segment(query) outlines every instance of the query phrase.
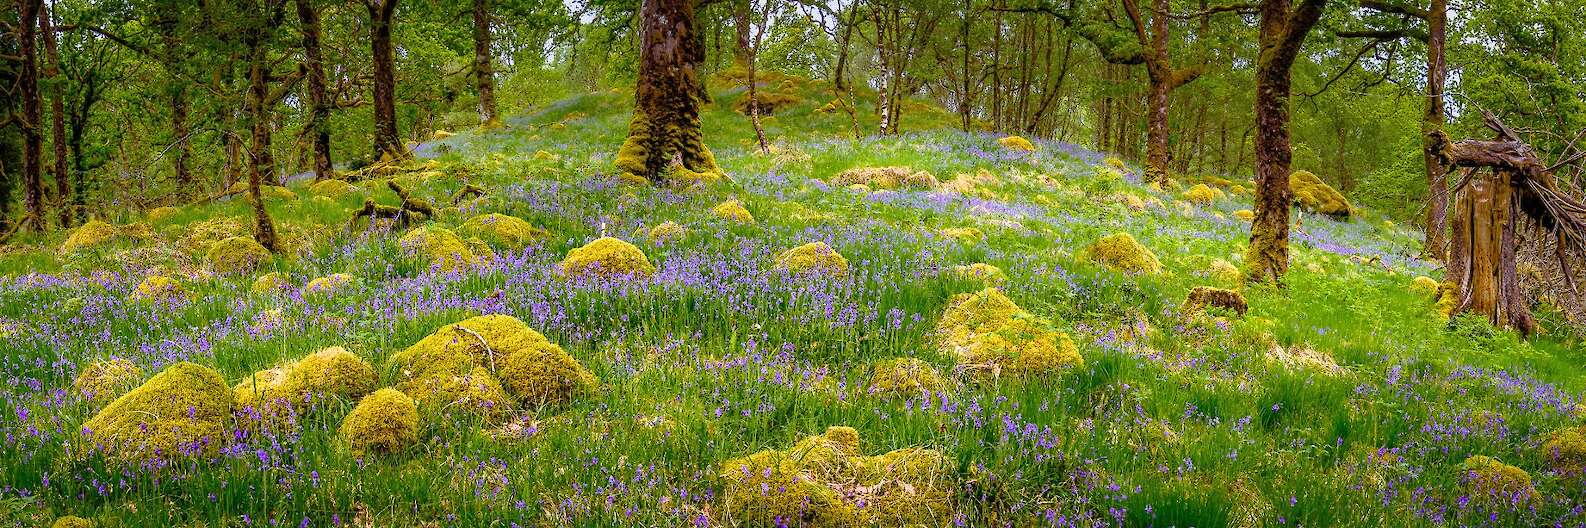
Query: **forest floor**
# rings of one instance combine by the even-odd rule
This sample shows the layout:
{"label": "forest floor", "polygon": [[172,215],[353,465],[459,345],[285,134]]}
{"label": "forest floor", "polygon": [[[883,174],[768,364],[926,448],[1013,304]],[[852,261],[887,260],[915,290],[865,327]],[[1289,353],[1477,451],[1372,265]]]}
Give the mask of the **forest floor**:
{"label": "forest floor", "polygon": [[[1305,213],[1293,236],[1293,267],[1283,289],[1240,285],[1249,182],[1194,176],[1164,190],[1138,184],[1139,169],[1071,144],[1033,138],[1033,152],[953,129],[953,115],[911,107],[901,135],[853,140],[847,113],[817,111],[829,99],[817,83],[774,77],[765,90],[791,99],[765,120],[774,153],[759,154],[746,118],[732,109],[743,91],[720,89],[704,115],[705,136],[731,180],[689,189],[627,184],[612,176],[614,154],[626,131],[630,93],[586,94],[510,120],[505,130],[465,131],[436,141],[396,179],[439,211],[413,233],[387,222],[347,224],[366,198],[394,207],[398,198],[379,180],[338,188],[297,181],[267,198],[288,254],[242,267],[213,250],[219,241],[250,232],[245,200],[216,201],[113,219],[101,238],[54,232],[0,255],[0,524],[39,527],[71,514],[105,526],[1047,526],[1275,526],[1578,525],[1586,521],[1586,430],[1581,430],[1582,348],[1561,323],[1529,342],[1471,319],[1441,317],[1435,303],[1437,267],[1417,259],[1418,234],[1360,209],[1347,222]],[[568,273],[568,252],[604,236],[629,241],[651,265],[614,257],[602,262],[629,275]],[[1200,285],[1239,290],[1249,311],[1184,306]],[[470,219],[491,212],[520,218],[541,231],[512,231]],[[860,187],[847,168],[909,167]],[[823,241],[847,264],[818,248],[779,260],[785,250]],[[1155,257],[1133,252],[1118,234],[1129,234]],[[467,184],[487,192],[449,204]],[[720,214],[733,199],[751,216]],[[1197,182],[1216,191],[1186,193]]]}

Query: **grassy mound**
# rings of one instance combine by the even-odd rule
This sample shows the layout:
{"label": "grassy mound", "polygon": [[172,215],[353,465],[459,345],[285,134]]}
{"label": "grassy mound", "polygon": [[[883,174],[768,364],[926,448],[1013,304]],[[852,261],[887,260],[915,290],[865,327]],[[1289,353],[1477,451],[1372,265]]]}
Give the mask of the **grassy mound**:
{"label": "grassy mound", "polygon": [[130,361],[122,358],[113,358],[92,363],[83,369],[73,381],[72,386],[84,400],[96,403],[109,402],[137,385],[144,375],[143,370]]}
{"label": "grassy mound", "polygon": [[1050,323],[1023,310],[997,288],[987,288],[978,292],[959,294],[952,297],[935,330],[944,353],[958,358],[959,369],[979,376],[996,377],[1032,377],[1056,374],[1083,365],[1083,359],[1069,335],[1050,329]]}
{"label": "grassy mound", "polygon": [[1295,202],[1303,209],[1338,219],[1348,219],[1352,212],[1352,207],[1342,194],[1324,182],[1313,173],[1306,171],[1298,171],[1290,175],[1289,182]]}
{"label": "grassy mound", "polygon": [[755,220],[752,214],[737,200],[729,200],[719,204],[712,208],[712,213],[719,218],[738,224],[754,224]]}
{"label": "grassy mound", "polygon": [[239,274],[251,272],[272,259],[271,253],[251,237],[231,237],[222,240],[211,247],[208,252],[208,262],[215,273],[224,275]]}
{"label": "grassy mound", "polygon": [[431,266],[444,271],[453,271],[464,268],[476,261],[476,257],[465,241],[451,230],[434,226],[422,226],[411,230],[399,240],[399,245],[406,256],[426,261]]}
{"label": "grassy mound", "polygon": [[477,237],[513,251],[520,251],[531,244],[546,240],[552,235],[548,231],[535,227],[521,218],[497,213],[489,213],[472,217],[461,226],[460,231],[465,234]]}
{"label": "grassy mound", "polygon": [[1162,271],[1162,264],[1152,252],[1126,233],[1116,233],[1098,240],[1086,248],[1085,255],[1088,260],[1114,269],[1137,274],[1154,274]]}
{"label": "grassy mound", "polygon": [[[593,390],[598,383],[592,374],[558,346],[512,316],[493,314],[468,319],[442,328],[392,357],[390,363],[401,376],[396,387],[424,403],[426,407],[444,408],[461,402],[478,414],[495,417],[519,405],[532,408],[561,404]],[[502,400],[497,388],[504,389],[510,400]]]}
{"label": "grassy mound", "polygon": [[237,409],[247,414],[251,411],[267,418],[304,411],[316,398],[334,398],[353,401],[374,390],[378,380],[375,370],[364,360],[341,347],[329,347],[282,366],[258,372],[244,379],[232,389]]}

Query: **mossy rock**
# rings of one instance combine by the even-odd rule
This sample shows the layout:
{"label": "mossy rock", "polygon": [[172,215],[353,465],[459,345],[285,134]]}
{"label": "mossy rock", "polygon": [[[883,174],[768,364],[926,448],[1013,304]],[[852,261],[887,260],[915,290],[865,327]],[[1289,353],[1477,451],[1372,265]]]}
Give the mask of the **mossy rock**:
{"label": "mossy rock", "polygon": [[465,222],[460,228],[461,232],[501,246],[514,251],[519,251],[532,244],[543,241],[551,237],[551,232],[533,226],[528,222],[518,217],[496,213],[476,215]]}
{"label": "mossy rock", "polygon": [[121,236],[121,230],[114,225],[98,220],[92,220],[76,228],[61,245],[60,252],[64,254],[69,254],[102,248],[116,242]]}
{"label": "mossy rock", "polygon": [[283,291],[289,288],[290,284],[286,275],[280,272],[270,272],[261,275],[253,281],[251,291],[257,294],[268,294]]}
{"label": "mossy rock", "polygon": [[[783,110],[803,103],[804,99],[796,93],[791,93],[775,91],[757,91],[755,101],[758,112],[762,117],[773,115],[779,110]],[[749,115],[751,108],[749,97],[746,92],[745,95],[739,98],[733,105],[734,110],[744,115]]]}
{"label": "mossy rock", "polygon": [[135,301],[157,301],[177,299],[183,297],[185,293],[181,283],[169,277],[161,275],[151,275],[146,277],[134,290],[130,298]]}
{"label": "mossy rock", "polygon": [[207,254],[209,263],[215,274],[228,275],[247,273],[253,271],[262,265],[272,260],[273,256],[266,248],[250,237],[231,237],[222,240],[211,246]]}
{"label": "mossy rock", "polygon": [[319,181],[311,185],[309,188],[310,193],[318,197],[324,197],[334,199],[353,193],[358,192],[359,188],[344,180],[331,178]]}
{"label": "mossy rock", "polygon": [[[432,404],[443,408],[465,399],[480,414],[495,415],[518,405],[533,407],[562,404],[594,390],[598,382],[592,374],[561,348],[515,318],[500,313],[471,318],[442,328],[392,357],[390,362],[394,370],[401,373],[397,387],[425,403],[427,408]],[[503,388],[511,400],[499,401],[491,385]],[[482,378],[494,377],[495,383]]]}
{"label": "mossy rock", "polygon": [[948,385],[947,381],[935,367],[917,358],[894,358],[881,361],[873,366],[867,392],[884,397],[919,397],[944,390]]}
{"label": "mossy rock", "polygon": [[659,244],[664,244],[683,239],[688,233],[686,228],[680,224],[672,221],[667,221],[650,228],[647,233],[647,237],[652,243]]}
{"label": "mossy rock", "polygon": [[1155,274],[1162,271],[1162,265],[1152,252],[1126,233],[1116,233],[1098,240],[1086,248],[1085,257],[1089,260],[1116,270],[1139,274]]}
{"label": "mossy rock", "polygon": [[935,330],[943,353],[957,358],[960,370],[981,377],[1011,377],[1018,378],[1054,375],[1083,365],[1083,358],[1069,335],[1051,328],[1048,322],[1023,310],[997,288],[989,287],[978,292],[953,295]]}
{"label": "mossy rock", "polygon": [[1202,206],[1210,205],[1215,201],[1224,198],[1225,194],[1221,190],[1202,184],[1198,184],[1181,193],[1180,197],[1184,200],[1192,204]]}
{"label": "mossy rock", "polygon": [[144,371],[129,360],[117,358],[93,362],[81,370],[73,382],[73,387],[84,400],[97,404],[101,404],[111,401],[137,385],[144,375]]}
{"label": "mossy rock", "polygon": [[[298,198],[297,194],[290,189],[279,185],[262,184],[260,188],[261,196],[266,199],[271,199],[294,200]],[[228,194],[245,195],[249,192],[249,182],[244,180],[235,183],[227,189]]]}
{"label": "mossy rock", "polygon": [[335,273],[330,275],[313,279],[308,282],[304,287],[302,291],[303,295],[334,295],[353,285],[356,280],[352,275],[344,273]]}
{"label": "mossy rock", "polygon": [[1216,308],[1230,311],[1240,316],[1245,315],[1249,308],[1246,300],[1240,292],[1232,290],[1203,286],[1197,286],[1192,289],[1181,306],[1180,313],[1186,316],[1191,316],[1203,313],[1209,308]]}
{"label": "mossy rock", "polygon": [[910,188],[915,189],[934,189],[940,186],[939,180],[928,171],[918,171],[908,167],[896,166],[884,166],[882,167],[861,167],[844,170],[833,177],[829,183],[838,187],[849,187],[855,185],[863,185],[867,193],[871,188],[884,189]]}
{"label": "mossy rock", "polygon": [[1033,152],[1037,150],[1037,147],[1027,139],[1016,135],[1001,138],[997,141],[1003,147],[1016,152]]}
{"label": "mossy rock", "polygon": [[1305,210],[1339,219],[1347,220],[1352,215],[1352,207],[1344,196],[1312,173],[1307,171],[1298,171],[1290,175],[1289,180],[1294,202]]}
{"label": "mossy rock", "polygon": [[431,267],[444,271],[456,271],[464,268],[475,262],[476,258],[464,240],[451,230],[430,225],[413,228],[399,239],[398,243],[405,255],[428,262]]}
{"label": "mossy rock", "polygon": [[988,286],[999,285],[1007,281],[1006,274],[999,268],[993,265],[985,263],[972,263],[974,264],[952,266],[948,271],[950,276],[962,280],[972,280],[981,282]]}
{"label": "mossy rock", "polygon": [[738,224],[751,224],[755,223],[755,219],[751,213],[737,200],[729,200],[719,204],[712,209],[712,213],[719,218]]}
{"label": "mossy rock", "polygon": [[352,453],[359,456],[396,454],[406,450],[417,444],[420,421],[417,406],[414,399],[394,389],[384,388],[364,397],[344,419],[339,430],[341,440]]}
{"label": "mossy rock", "polygon": [[1233,216],[1238,219],[1248,223],[1253,221],[1255,216],[1253,211],[1246,209],[1240,209],[1242,210],[1237,210],[1232,213]]}
{"label": "mossy rock", "polygon": [[953,227],[943,229],[939,232],[941,236],[948,238],[967,245],[975,245],[985,240],[986,236],[984,232],[977,228],[971,227]]}
{"label": "mossy rock", "polygon": [[1531,476],[1524,470],[1484,455],[1475,455],[1466,459],[1459,467],[1461,484],[1464,491],[1474,503],[1487,507],[1509,510],[1524,509],[1536,503],[1541,498],[1532,483]]}
{"label": "mossy rock", "polygon": [[597,277],[632,276],[647,277],[655,272],[655,268],[649,261],[644,252],[632,244],[622,240],[610,237],[602,237],[581,247],[571,250],[560,264],[562,272],[570,277]]}
{"label": "mossy rock", "polygon": [[933,526],[951,517],[956,480],[953,471],[957,463],[939,451],[919,448],[905,448],[874,456],[863,456],[858,433],[850,427],[829,427],[824,434],[808,437],[785,450],[768,450],[726,461],[718,472],[724,482],[722,510],[729,524],[748,526]]}
{"label": "mossy rock", "polygon": [[1540,452],[1549,469],[1561,475],[1577,478],[1586,474],[1586,425],[1565,428],[1554,431],[1540,447]]}
{"label": "mossy rock", "polygon": [[226,441],[225,420],[232,414],[234,403],[232,392],[218,372],[190,362],[181,362],[168,367],[140,386],[116,399],[83,425],[85,444],[113,459],[130,463],[136,463],[198,455],[215,456]]}
{"label": "mossy rock", "polygon": [[1205,274],[1219,283],[1225,286],[1236,288],[1242,285],[1244,278],[1243,271],[1230,262],[1222,259],[1215,259],[1207,267]]}
{"label": "mossy rock", "polygon": [[1411,282],[1409,289],[1411,293],[1428,298],[1433,298],[1438,294],[1441,285],[1437,280],[1424,276],[1417,276]]}
{"label": "mossy rock", "polygon": [[160,222],[169,219],[182,211],[178,207],[163,206],[148,210],[145,214],[145,218],[150,222]]}
{"label": "mossy rock", "polygon": [[306,409],[314,398],[336,398],[351,402],[375,389],[379,378],[368,362],[341,347],[329,347],[277,368],[261,371],[244,379],[232,389],[238,410],[258,412],[261,417],[272,418],[298,413]]}
{"label": "mossy rock", "polygon": [[824,242],[818,241],[804,244],[781,253],[776,257],[775,270],[798,275],[819,275],[831,277],[846,277],[849,273],[849,261]]}
{"label": "mossy rock", "polygon": [[96,524],[91,520],[81,517],[68,515],[57,518],[51,525],[51,528],[95,528]]}

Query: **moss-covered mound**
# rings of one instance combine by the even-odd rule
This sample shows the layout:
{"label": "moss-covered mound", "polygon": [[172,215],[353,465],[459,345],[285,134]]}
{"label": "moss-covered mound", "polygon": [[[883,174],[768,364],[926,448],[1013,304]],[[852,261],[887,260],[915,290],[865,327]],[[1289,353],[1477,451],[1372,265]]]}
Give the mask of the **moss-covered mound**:
{"label": "moss-covered mound", "polygon": [[977,244],[986,239],[984,232],[977,228],[971,227],[953,227],[941,229],[940,234],[944,237],[949,238],[965,244],[972,245]]}
{"label": "moss-covered mound", "polygon": [[980,281],[989,286],[1004,283],[1007,278],[1005,273],[999,268],[993,265],[984,263],[972,263],[974,264],[952,266],[948,271],[951,276],[959,279]]}
{"label": "moss-covered mound", "polygon": [[1225,198],[1225,194],[1221,190],[1202,184],[1198,184],[1181,193],[1180,197],[1184,200],[1190,203],[1203,206],[1208,205],[1219,199]]}
{"label": "moss-covered mound", "polygon": [[231,237],[222,240],[211,246],[207,254],[209,264],[215,273],[225,275],[237,274],[250,272],[272,259],[272,254],[264,247],[250,237]]}
{"label": "moss-covered mound", "polygon": [[1021,152],[1033,152],[1038,149],[1034,144],[1027,139],[1016,135],[999,138],[998,143],[1002,146],[1010,150]]}
{"label": "moss-covered mound", "polygon": [[270,272],[259,276],[252,284],[251,289],[254,293],[263,294],[267,294],[281,291],[286,289],[291,285],[285,274],[278,272]]}
{"label": "moss-covered mound", "polygon": [[1223,259],[1217,259],[1210,263],[1205,271],[1206,276],[1225,286],[1236,287],[1242,285],[1244,279],[1242,270],[1233,264]]}
{"label": "moss-covered mound", "polygon": [[794,274],[815,274],[836,277],[848,276],[849,270],[849,264],[846,258],[837,252],[824,242],[817,241],[801,245],[783,252],[777,256],[774,269]]}
{"label": "moss-covered mound", "polygon": [[667,221],[650,228],[647,234],[648,238],[652,243],[663,244],[682,239],[687,236],[687,229],[682,225],[672,221]]}
{"label": "moss-covered mound", "polygon": [[1254,212],[1247,209],[1233,211],[1232,215],[1236,218],[1245,222],[1251,222],[1254,218]]}
{"label": "moss-covered mound", "polygon": [[864,185],[867,191],[872,188],[881,189],[909,188],[916,189],[934,189],[941,185],[938,179],[928,171],[917,171],[907,167],[893,166],[883,167],[863,167],[847,169],[834,176],[830,182],[832,186],[847,187],[854,185]]}
{"label": "moss-covered mound", "polygon": [[877,526],[941,526],[950,524],[956,483],[953,460],[937,450],[905,448],[874,456],[863,456],[858,433],[849,427],[830,427],[824,434],[808,437],[786,450],[767,450],[725,462],[718,473],[724,481],[722,512],[730,526],[812,526],[835,527]]}
{"label": "moss-covered mound", "polygon": [[1293,195],[1294,202],[1299,205],[1302,209],[1340,219],[1346,219],[1350,217],[1352,210],[1351,206],[1341,193],[1329,186],[1313,173],[1306,171],[1297,171],[1290,176],[1289,182]]}
{"label": "moss-covered mound", "polygon": [[514,251],[519,251],[532,244],[550,238],[551,232],[535,227],[522,218],[496,213],[477,215],[466,221],[460,228],[462,233],[480,238],[486,241]]}
{"label": "moss-covered mound", "polygon": [[1562,475],[1578,478],[1586,474],[1586,426],[1576,426],[1561,429],[1553,432],[1540,448],[1542,459],[1546,461],[1549,469]]}
{"label": "moss-covered mound", "polygon": [[[290,188],[276,185],[264,184],[261,187],[261,196],[267,199],[273,199],[292,200],[298,197]],[[249,186],[248,182],[244,180],[235,183],[227,189],[227,194],[245,195],[248,191]]]}
{"label": "moss-covered mound", "polygon": [[397,388],[415,397],[426,405],[451,406],[461,401],[468,405],[460,409],[488,416],[497,416],[520,404],[529,407],[560,404],[593,390],[598,382],[591,373],[561,348],[515,318],[505,315],[493,314],[472,318],[444,327],[390,358],[394,370],[401,373]]}
{"label": "moss-covered mound", "polygon": [[358,187],[351,184],[344,180],[338,179],[326,179],[310,185],[309,192],[315,196],[322,196],[334,199],[358,191]]}
{"label": "moss-covered mound", "polygon": [[648,276],[656,271],[644,252],[632,244],[622,240],[610,237],[602,237],[581,247],[571,250],[560,264],[563,272],[570,277]]}
{"label": "moss-covered mound", "polygon": [[[769,91],[757,91],[755,101],[760,116],[769,116],[780,110],[803,104],[804,98],[793,92]],[[745,115],[750,115],[750,101],[747,93],[733,104],[733,109]]]}
{"label": "moss-covered mound", "polygon": [[176,207],[163,206],[148,210],[145,214],[145,219],[151,222],[160,222],[173,217],[182,210]]}
{"label": "moss-covered mound", "polygon": [[1242,317],[1248,310],[1248,303],[1242,294],[1237,291],[1203,286],[1197,286],[1192,289],[1181,306],[1180,313],[1187,316],[1205,312],[1209,308],[1216,308],[1231,311]]}
{"label": "moss-covered mound", "polygon": [[987,287],[979,292],[959,294],[952,297],[936,329],[943,353],[957,357],[960,370],[989,377],[1029,377],[1055,374],[1084,364],[1076,345],[1067,334],[1052,329],[1047,321],[1026,312],[996,288]]}
{"label": "moss-covered mound", "polygon": [[151,301],[175,299],[181,297],[184,292],[182,285],[174,279],[161,275],[149,275],[141,282],[132,293],[131,298],[136,301]]}
{"label": "moss-covered mound", "polygon": [[352,275],[344,273],[335,273],[330,275],[313,279],[308,282],[304,287],[302,293],[305,295],[317,294],[324,295],[333,295],[352,285],[355,280]]}
{"label": "moss-covered mound", "polygon": [[131,224],[119,227],[99,220],[92,220],[75,229],[63,243],[60,249],[61,253],[68,254],[99,249],[120,241],[147,238],[149,234],[147,226],[143,224]]}
{"label": "moss-covered mound", "polygon": [[426,225],[411,230],[399,239],[399,245],[407,256],[428,262],[431,266],[444,271],[453,271],[467,267],[477,259],[464,240],[451,230],[430,225]]}
{"label": "moss-covered mound", "polygon": [[1412,293],[1428,298],[1434,297],[1439,292],[1440,284],[1437,280],[1424,276],[1417,276],[1411,282],[1409,289]]}
{"label": "moss-covered mound", "polygon": [[751,213],[737,200],[729,200],[719,204],[712,209],[712,213],[719,218],[735,223],[742,224],[754,224],[755,220]]}
{"label": "moss-covered mound", "polygon": [[392,454],[399,453],[415,445],[418,439],[419,418],[417,406],[413,398],[391,388],[384,388],[364,397],[344,419],[339,431],[342,440],[351,452],[360,456],[368,454]]}
{"label": "moss-covered mound", "polygon": [[143,370],[130,361],[122,358],[113,358],[92,363],[85,367],[73,381],[73,387],[86,402],[102,403],[110,401],[137,385],[144,375]]}
{"label": "moss-covered mound", "polygon": [[88,448],[103,453],[109,458],[132,463],[196,455],[213,456],[226,440],[225,419],[231,415],[234,403],[232,393],[220,374],[209,368],[186,361],[169,366],[142,385],[119,397],[83,425],[82,429]]}
{"label": "moss-covered mound", "polygon": [[88,519],[76,516],[69,515],[58,518],[52,523],[51,528],[95,528],[95,523]]}
{"label": "moss-covered mound", "polygon": [[1162,265],[1155,255],[1128,233],[1116,233],[1098,240],[1087,247],[1084,253],[1088,260],[1115,269],[1131,273],[1154,274],[1162,271]]}
{"label": "moss-covered mound", "polygon": [[1508,509],[1520,509],[1530,505],[1539,499],[1539,495],[1533,486],[1531,476],[1524,470],[1484,455],[1475,455],[1466,459],[1460,466],[1462,486],[1472,502],[1488,507]]}
{"label": "moss-covered mound", "polygon": [[364,360],[341,347],[329,347],[277,368],[261,371],[244,379],[232,389],[238,410],[247,413],[252,412],[264,417],[280,416],[305,409],[317,398],[336,398],[352,401],[374,390],[378,380],[375,370]]}
{"label": "moss-covered mound", "polygon": [[869,393],[887,397],[918,397],[926,393],[939,392],[947,386],[946,380],[935,367],[919,359],[906,357],[884,360],[874,365],[868,388]]}

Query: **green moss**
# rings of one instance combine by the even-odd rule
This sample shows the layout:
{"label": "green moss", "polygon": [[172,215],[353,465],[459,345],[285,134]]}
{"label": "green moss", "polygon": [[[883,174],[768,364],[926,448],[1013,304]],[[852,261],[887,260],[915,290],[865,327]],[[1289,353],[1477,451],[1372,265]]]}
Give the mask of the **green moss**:
{"label": "green moss", "polygon": [[1002,146],[1010,150],[1022,152],[1033,152],[1037,150],[1037,147],[1027,139],[1016,135],[1001,138],[997,142]]}
{"label": "green moss", "polygon": [[752,214],[737,200],[729,200],[719,204],[712,209],[712,213],[719,218],[740,224],[754,224],[755,220]]}
{"label": "green moss", "polygon": [[1154,274],[1162,271],[1162,266],[1154,254],[1127,233],[1116,233],[1098,240],[1086,248],[1085,257],[1089,260],[1108,267],[1131,273]]}
{"label": "green moss", "polygon": [[1216,308],[1231,311],[1242,317],[1248,310],[1248,303],[1242,294],[1237,291],[1203,286],[1197,286],[1192,289],[1181,306],[1180,313],[1186,316],[1203,313],[1209,308]]}
{"label": "green moss", "polygon": [[836,277],[843,277],[849,274],[849,264],[846,258],[834,250],[824,242],[817,241],[801,245],[783,252],[777,256],[774,269],[793,274],[815,274]]}
{"label": "green moss", "polygon": [[365,360],[340,347],[329,347],[277,368],[261,371],[243,380],[232,389],[236,405],[240,410],[253,410],[266,417],[278,416],[304,411],[314,398],[336,398],[352,401],[375,389],[378,378],[374,370]]}
{"label": "green moss", "polygon": [[80,517],[68,515],[58,518],[51,524],[51,528],[95,528],[96,524],[91,520]]}
{"label": "green moss", "polygon": [[[414,395],[429,404],[448,406],[459,400],[435,400],[441,398],[474,397],[473,404],[491,412],[504,412],[508,407],[518,404],[534,407],[564,403],[595,388],[597,381],[591,373],[557,345],[510,315],[493,314],[472,318],[444,327],[392,357],[393,370],[401,373],[397,388]],[[514,400],[495,402],[494,391],[489,388],[491,381],[468,379],[490,375]]]}
{"label": "green moss", "polygon": [[251,237],[231,237],[222,240],[211,246],[208,252],[208,262],[215,273],[225,275],[247,273],[270,261],[273,257],[270,252]]}
{"label": "green moss", "polygon": [[359,456],[371,454],[392,454],[399,453],[414,446],[418,441],[419,416],[415,400],[392,388],[384,388],[364,397],[345,418],[339,430],[340,437],[350,451]]}
{"label": "green moss", "polygon": [[1180,194],[1181,198],[1190,203],[1203,206],[1208,205],[1217,200],[1225,197],[1224,193],[1218,189],[1210,187],[1204,184],[1198,184]]}
{"label": "green moss", "polygon": [[1563,428],[1552,433],[1540,449],[1543,458],[1547,463],[1550,469],[1562,475],[1573,477],[1579,477],[1586,474],[1586,425]]}
{"label": "green moss", "polygon": [[[275,185],[265,184],[261,186],[261,196],[267,199],[296,200],[299,197],[290,189],[286,187]],[[249,184],[246,180],[237,182],[228,188],[227,192],[231,194],[242,194],[248,192]]]}
{"label": "green moss", "polygon": [[174,299],[181,297],[184,293],[182,285],[174,279],[161,275],[149,275],[136,288],[130,297],[136,301],[153,301]]}
{"label": "green moss", "polygon": [[418,258],[443,271],[455,271],[466,267],[475,261],[475,256],[464,240],[451,230],[428,225],[412,229],[399,240],[399,245],[405,254],[413,258]]}
{"label": "green moss", "polygon": [[182,211],[175,207],[163,206],[150,209],[145,213],[145,217],[148,221],[157,223],[173,217]]}
{"label": "green moss", "polygon": [[338,179],[326,179],[313,184],[309,189],[310,193],[316,196],[321,196],[334,199],[352,193],[357,192],[358,188],[344,180]]}
{"label": "green moss", "polygon": [[1448,319],[1452,317],[1459,304],[1459,296],[1456,285],[1451,281],[1445,281],[1439,285],[1435,295],[1436,300],[1434,306],[1435,310],[1442,319]]}
{"label": "green moss", "polygon": [[268,294],[278,292],[289,288],[290,284],[285,274],[278,272],[269,272],[258,277],[252,284],[251,289],[254,293],[261,294]]}
{"label": "green moss", "polygon": [[1290,176],[1289,181],[1295,203],[1306,210],[1340,219],[1348,219],[1352,212],[1352,207],[1343,195],[1325,183],[1313,173],[1306,171],[1297,171]]}
{"label": "green moss", "polygon": [[1434,298],[1439,292],[1441,285],[1437,280],[1424,276],[1417,276],[1410,283],[1409,291],[1417,295],[1427,298]]}
{"label": "green moss", "polygon": [[530,245],[550,238],[551,233],[543,229],[537,228],[521,218],[497,213],[490,213],[472,217],[461,226],[460,231],[466,234],[479,237],[487,241],[517,252]]}
{"label": "green moss", "polygon": [[93,362],[83,369],[73,381],[73,387],[84,400],[99,404],[109,402],[137,385],[144,375],[144,371],[129,360],[118,358]]}
{"label": "green moss", "polygon": [[79,227],[71,233],[61,246],[60,253],[69,254],[96,249],[109,245],[117,240],[121,234],[119,229],[115,226],[99,220],[92,220]]}
{"label": "green moss", "polygon": [[881,189],[911,188],[918,189],[933,189],[940,186],[938,179],[928,171],[918,171],[908,167],[896,166],[885,166],[883,167],[863,167],[847,169],[834,176],[829,183],[834,186],[845,187],[856,185],[864,185],[867,191],[872,188]]}
{"label": "green moss", "polygon": [[210,368],[187,362],[171,365],[139,387],[119,397],[83,425],[87,445],[113,459],[131,463],[195,455],[214,456],[226,439],[224,420],[231,415],[234,405],[232,392],[219,374]]}
{"label": "green moss", "polygon": [[561,263],[562,272],[571,277],[589,276],[600,277],[625,276],[648,276],[656,270],[641,249],[625,241],[609,237],[603,237],[570,251]]}
{"label": "green moss", "polygon": [[937,326],[936,332],[944,353],[958,358],[960,369],[989,377],[1021,377],[1051,375],[1083,364],[1083,358],[1067,334],[1053,330],[1046,321],[1026,312],[996,288],[987,288],[979,292],[954,295]]}
{"label": "green moss", "polygon": [[653,243],[662,244],[680,240],[687,236],[687,229],[682,225],[672,221],[667,221],[650,228],[647,234],[648,239]]}
{"label": "green moss", "polygon": [[304,286],[302,294],[306,295],[333,295],[350,286],[355,282],[355,278],[349,274],[343,273],[337,273],[312,279]]}
{"label": "green moss", "polygon": [[1472,502],[1486,507],[1510,509],[1524,509],[1539,500],[1539,495],[1533,486],[1530,475],[1522,469],[1483,455],[1475,455],[1466,459],[1460,466],[1461,480],[1465,493],[1469,495]]}
{"label": "green moss", "polygon": [[885,397],[917,397],[926,392],[939,392],[947,386],[947,382],[939,371],[930,364],[916,358],[894,358],[879,362],[873,367],[868,392]]}
{"label": "green moss", "polygon": [[1005,273],[998,267],[984,263],[974,263],[967,265],[956,265],[949,268],[950,275],[958,279],[979,281],[988,286],[1003,284],[1007,278]]}

